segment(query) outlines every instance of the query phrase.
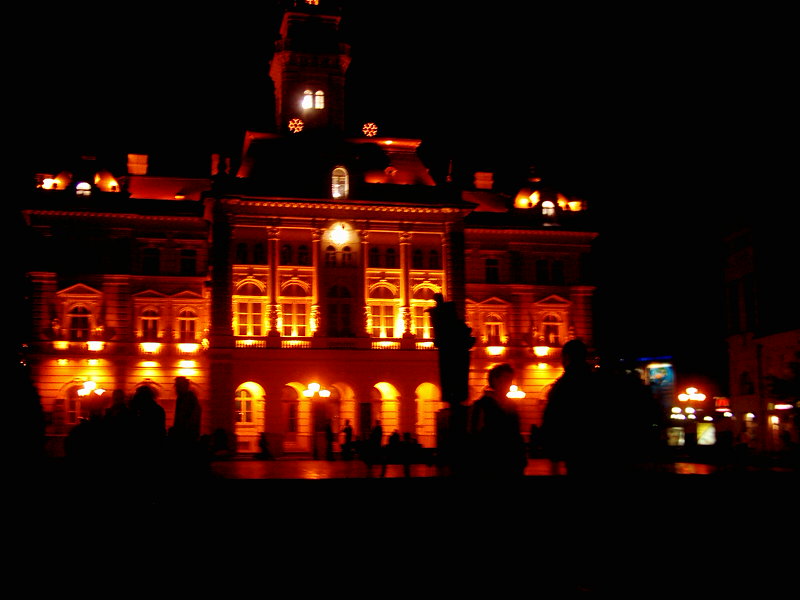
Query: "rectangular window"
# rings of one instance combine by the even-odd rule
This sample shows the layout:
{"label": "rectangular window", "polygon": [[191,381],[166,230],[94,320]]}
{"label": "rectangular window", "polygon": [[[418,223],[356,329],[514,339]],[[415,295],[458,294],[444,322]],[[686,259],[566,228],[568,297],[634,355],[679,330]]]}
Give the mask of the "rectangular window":
{"label": "rectangular window", "polygon": [[394,338],[395,306],[388,304],[379,304],[372,306],[373,337],[384,338]]}
{"label": "rectangular window", "polygon": [[307,305],[304,303],[298,303],[294,304],[282,304],[282,318],[283,328],[282,335],[290,337],[300,337],[308,335],[307,330]]}
{"label": "rectangular window", "polygon": [[486,283],[499,283],[499,260],[492,258],[488,258],[485,262],[485,279]]}
{"label": "rectangular window", "polygon": [[241,336],[259,336],[263,335],[263,318],[262,314],[263,306],[263,302],[237,302],[237,309],[236,316],[237,320],[236,331],[236,335]]}
{"label": "rectangular window", "polygon": [[433,338],[430,319],[430,313],[426,310],[427,306],[413,306],[413,320],[414,334],[419,338],[426,338],[424,339]]}

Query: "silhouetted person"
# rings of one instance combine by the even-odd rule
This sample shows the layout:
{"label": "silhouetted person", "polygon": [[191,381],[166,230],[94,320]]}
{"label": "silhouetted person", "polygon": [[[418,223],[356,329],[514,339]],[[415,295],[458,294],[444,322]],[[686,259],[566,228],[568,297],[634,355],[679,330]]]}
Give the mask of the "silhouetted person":
{"label": "silhouetted person", "polygon": [[412,436],[409,432],[404,432],[399,447],[399,453],[400,463],[403,465],[404,477],[411,477],[411,466],[421,460],[421,445]]}
{"label": "silhouetted person", "polygon": [[124,391],[116,388],[112,393],[112,404],[106,408],[103,419],[103,426],[106,450],[109,454],[109,460],[118,461],[121,468],[131,459],[132,415]]}
{"label": "silhouetted person", "polygon": [[175,378],[175,389],[176,395],[175,414],[171,434],[179,443],[190,444],[196,443],[200,436],[201,408],[197,396],[190,388],[190,382],[186,377],[180,376]]}
{"label": "silhouetted person", "polygon": [[596,474],[603,463],[601,437],[604,433],[601,411],[604,407],[601,382],[588,361],[588,348],[579,340],[575,339],[567,342],[562,349],[562,361],[564,372],[554,383],[548,392],[541,430],[545,454],[554,464],[563,461],[569,475],[583,475]]}
{"label": "silhouetted person", "polygon": [[353,429],[349,420],[345,420],[345,424],[342,431],[343,435],[342,452],[342,458],[349,461],[352,457],[353,449]]}
{"label": "silhouetted person", "polygon": [[527,459],[527,454],[523,437],[520,430],[520,422],[516,404],[506,396],[514,379],[514,368],[504,363],[493,367],[488,374],[488,386],[480,397],[469,407],[468,418],[468,431],[470,439],[470,474],[481,479],[503,479],[523,477]]}
{"label": "silhouetted person", "polygon": [[131,432],[132,450],[138,466],[144,469],[159,469],[164,458],[166,439],[166,417],[164,409],[156,402],[155,393],[148,385],[141,385],[136,390],[130,400],[129,406],[131,418]]}
{"label": "silhouetted person", "polygon": [[258,442],[259,447],[259,451],[254,457],[261,460],[272,460],[273,457],[269,448],[268,440],[265,432],[260,432]]}
{"label": "silhouetted person", "polygon": [[367,439],[362,442],[361,447],[361,457],[367,466],[368,476],[372,476],[372,470],[373,466],[382,462],[383,458],[383,450],[382,445],[383,431],[380,419],[376,421]]}

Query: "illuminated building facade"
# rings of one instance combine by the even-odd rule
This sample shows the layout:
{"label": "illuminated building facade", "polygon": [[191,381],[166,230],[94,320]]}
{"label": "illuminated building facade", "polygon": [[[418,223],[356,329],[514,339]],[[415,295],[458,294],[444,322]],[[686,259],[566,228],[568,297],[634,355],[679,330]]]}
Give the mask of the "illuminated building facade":
{"label": "illuminated building facade", "polygon": [[725,239],[725,288],[729,373],[730,407],[738,422],[737,433],[743,431],[749,434],[750,445],[759,450],[774,452],[787,450],[787,440],[796,445],[800,442],[800,399],[798,393],[800,382],[800,318],[797,311],[798,294],[793,275],[786,272],[796,268],[796,261],[800,254],[794,223],[781,221],[758,211],[748,211],[729,225]]}
{"label": "illuminated building facade", "polygon": [[39,185],[23,212],[36,253],[28,270],[32,319],[29,361],[48,419],[48,432],[57,453],[57,440],[116,388],[130,395],[139,384],[153,386],[171,424],[174,411],[174,377],[187,375],[203,406],[202,432],[225,431],[237,452],[256,452],[263,433],[273,454],[319,455],[326,426],[338,433],[349,420],[358,436],[364,436],[378,419],[385,434],[410,432],[425,447],[436,447],[436,414],[444,407],[429,310],[437,293],[455,304],[477,340],[471,352],[470,399],[478,398],[490,366],[505,361],[514,365],[524,431],[541,418],[547,386],[561,373],[560,346],[576,336],[592,346],[592,288],[588,266],[594,237],[584,202],[549,189],[532,175],[514,198],[494,190],[491,173],[477,172],[470,187],[435,181],[417,152],[421,140],[380,136],[380,123],[366,123],[352,136],[344,128],[344,84],[350,48],[339,39],[340,15],[322,2],[298,3],[284,14],[269,73],[275,85],[275,131],[245,133],[240,160],[215,156],[209,176],[188,178],[148,175],[147,156],[129,155],[126,175],[117,177],[91,161],[39,180]]}

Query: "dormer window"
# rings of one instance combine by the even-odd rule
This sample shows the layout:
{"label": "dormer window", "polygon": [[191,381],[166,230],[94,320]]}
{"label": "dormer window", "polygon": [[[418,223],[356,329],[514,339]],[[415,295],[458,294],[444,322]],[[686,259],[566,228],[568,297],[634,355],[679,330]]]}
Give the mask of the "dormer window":
{"label": "dormer window", "polygon": [[347,198],[349,193],[349,178],[347,170],[342,167],[337,167],[333,169],[331,177],[331,197],[335,199]]}
{"label": "dormer window", "polygon": [[547,200],[541,203],[542,211],[542,215],[546,217],[555,217],[556,213],[555,208],[555,204],[551,201]]}
{"label": "dormer window", "polygon": [[313,108],[319,110],[324,109],[325,105],[325,96],[324,92],[320,90],[314,91],[307,89],[303,92],[303,97],[301,105],[303,109],[309,109]]}

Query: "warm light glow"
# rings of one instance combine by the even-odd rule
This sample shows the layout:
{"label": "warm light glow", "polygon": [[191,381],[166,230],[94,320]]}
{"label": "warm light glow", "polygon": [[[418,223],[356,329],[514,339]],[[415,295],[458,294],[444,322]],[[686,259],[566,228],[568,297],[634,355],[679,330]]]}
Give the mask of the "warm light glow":
{"label": "warm light glow", "polygon": [[243,339],[241,340],[237,340],[237,345],[245,347],[246,346],[254,346],[258,344],[258,341],[253,339]]}
{"label": "warm light glow", "polygon": [[773,406],[777,410],[788,410],[794,407],[792,406],[794,405],[787,403],[778,403]]}
{"label": "warm light glow", "polygon": [[76,193],[79,195],[89,195],[91,192],[91,185],[86,182],[78,182],[76,185]]}
{"label": "warm light glow", "polygon": [[677,407],[672,407],[671,412],[674,414],[678,414],[682,412],[681,408]]}
{"label": "warm light glow", "polygon": [[140,367],[147,368],[156,368],[160,366],[160,365],[161,364],[156,361],[141,361],[139,364]]}
{"label": "warm light glow", "polygon": [[179,343],[178,346],[179,350],[184,353],[193,353],[199,351],[200,343]]}
{"label": "warm light glow", "polygon": [[197,362],[193,360],[182,360],[180,361],[179,362],[179,367],[185,369],[192,368],[196,368],[197,366]]}
{"label": "warm light glow", "polygon": [[537,368],[540,369],[546,369],[550,367],[551,366],[547,363],[542,362],[538,363],[537,364]]}
{"label": "warm light glow", "polygon": [[682,402],[691,401],[704,401],[706,397],[705,394],[699,393],[697,388],[693,387],[687,388],[685,393],[678,394],[678,400]]}
{"label": "warm light glow", "polygon": [[199,373],[197,369],[190,368],[186,368],[184,369],[178,369],[178,374],[182,376],[188,377],[195,376]]}
{"label": "warm light glow", "polygon": [[102,351],[104,347],[104,342],[100,341],[91,341],[87,342],[87,349],[90,351]]}
{"label": "warm light glow", "polygon": [[42,182],[41,187],[48,190],[53,189],[58,189],[58,180],[53,178],[45,178]]}
{"label": "warm light glow", "polygon": [[56,364],[59,366],[68,366],[69,364],[69,360],[67,359],[57,359]]}
{"label": "warm light glow", "polygon": [[486,353],[490,356],[497,356],[501,355],[505,353],[505,346],[486,346]]}
{"label": "warm light glow", "polygon": [[149,354],[156,353],[161,349],[161,343],[155,342],[144,342],[140,343],[140,347],[141,351]]}
{"label": "warm light glow", "polygon": [[751,412],[749,412],[744,415],[744,419],[747,421],[753,421],[755,418],[755,414]]}
{"label": "warm light glow", "polygon": [[329,228],[329,238],[334,244],[341,245],[347,243],[350,239],[350,233],[346,227],[345,223],[338,223]]}
{"label": "warm light glow", "polygon": [[535,346],[533,349],[535,356],[540,357],[544,357],[548,355],[551,349],[547,346]]}
{"label": "warm light glow", "polygon": [[519,399],[524,398],[527,394],[515,385],[511,385],[509,391],[506,395],[508,398]]}
{"label": "warm light glow", "polygon": [[59,350],[64,350],[69,348],[69,342],[67,341],[54,341],[53,344],[54,349]]}

